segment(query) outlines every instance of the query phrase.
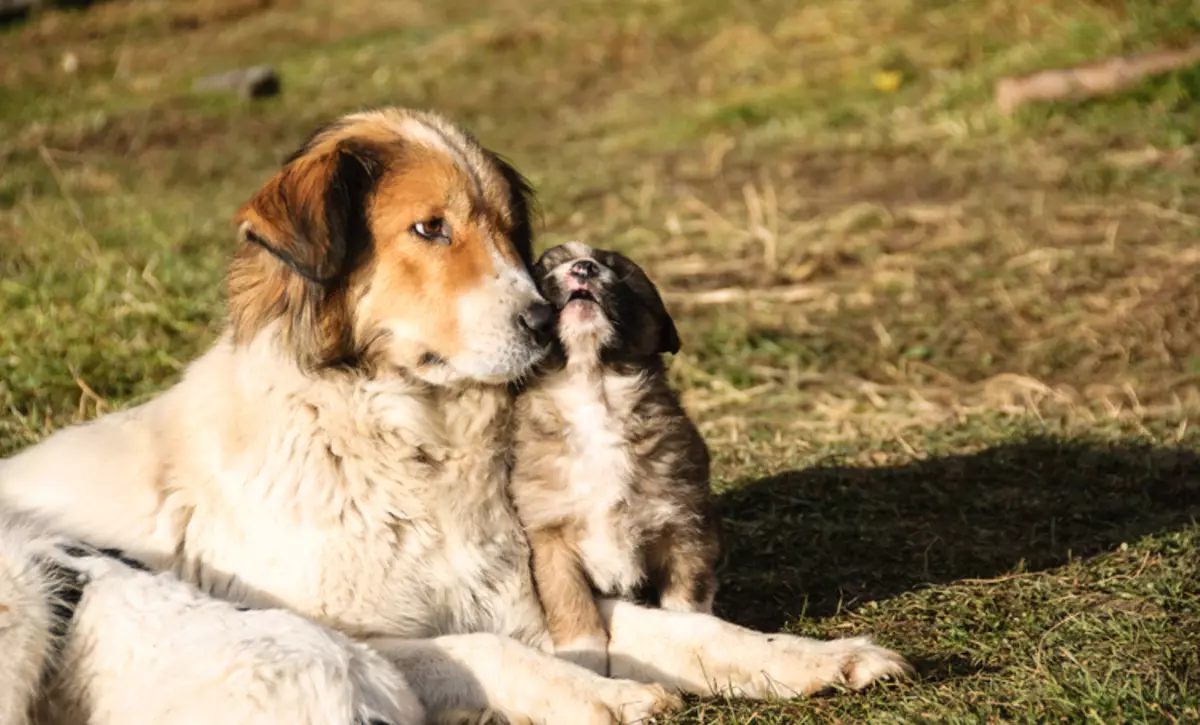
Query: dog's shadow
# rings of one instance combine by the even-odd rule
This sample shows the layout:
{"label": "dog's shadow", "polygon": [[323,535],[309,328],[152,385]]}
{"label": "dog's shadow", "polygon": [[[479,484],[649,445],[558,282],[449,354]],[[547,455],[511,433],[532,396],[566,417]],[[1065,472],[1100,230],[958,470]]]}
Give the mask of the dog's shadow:
{"label": "dog's shadow", "polygon": [[901,466],[872,468],[829,466],[781,473],[739,487],[718,499],[725,524],[725,554],[716,611],[725,618],[760,630],[774,631],[795,615],[825,616],[926,585],[968,578],[992,578],[1021,566],[1032,572],[1065,564],[1069,558],[1095,555],[1148,534],[1170,530],[1200,517],[1200,457],[1192,450],[1137,445],[1071,442],[1048,438],[1038,438],[968,454],[929,459]]}

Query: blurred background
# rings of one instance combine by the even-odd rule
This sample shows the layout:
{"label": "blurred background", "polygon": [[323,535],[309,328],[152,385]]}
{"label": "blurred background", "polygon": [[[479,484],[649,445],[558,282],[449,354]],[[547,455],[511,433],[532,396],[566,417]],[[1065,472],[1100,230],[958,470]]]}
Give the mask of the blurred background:
{"label": "blurred background", "polygon": [[[825,635],[869,630],[921,660],[925,682],[865,696],[762,708],[707,702],[685,717],[714,723],[915,719],[1119,721],[1198,718],[1200,605],[1196,414],[1200,407],[1200,56],[1200,7],[1192,0],[499,0],[386,1],[227,0],[71,2],[0,0],[0,453],[9,453],[59,426],[142,400],[169,384],[222,326],[222,271],[233,246],[232,214],[314,127],[350,110],[385,104],[435,108],[462,123],[531,178],[540,194],[539,248],[572,238],[629,252],[662,286],[684,339],[671,371],[712,446],[732,543],[717,606],[738,621]],[[1144,75],[1094,96],[997,104],[1003,79],[1125,57]]]}

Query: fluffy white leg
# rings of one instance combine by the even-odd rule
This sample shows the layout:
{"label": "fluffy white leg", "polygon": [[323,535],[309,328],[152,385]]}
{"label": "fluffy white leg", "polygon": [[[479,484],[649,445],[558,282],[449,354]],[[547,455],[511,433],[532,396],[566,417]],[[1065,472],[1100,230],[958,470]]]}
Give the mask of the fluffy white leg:
{"label": "fluffy white leg", "polygon": [[369,643],[399,667],[429,712],[443,722],[456,713],[488,711],[498,713],[513,723],[607,725],[642,722],[681,707],[680,699],[659,685],[604,678],[588,670],[502,636],[487,634],[465,634],[418,640],[387,638],[373,639]]}
{"label": "fluffy white leg", "polygon": [[45,571],[36,561],[34,543],[37,538],[33,529],[0,516],[0,724],[23,725],[27,723],[40,680],[50,655],[51,641],[51,583]]}
{"label": "fluffy white leg", "polygon": [[750,698],[806,696],[835,685],[858,690],[877,680],[905,676],[912,670],[899,654],[872,644],[866,637],[824,641],[783,634],[765,634],[734,625],[707,614],[650,609],[623,601],[602,600],[599,607],[609,633],[610,675],[645,682],[653,682],[698,695],[732,695]]}
{"label": "fluffy white leg", "polygon": [[205,725],[218,722],[245,725],[421,725],[425,712],[397,670],[368,647],[282,609],[242,611],[230,603],[211,598],[169,574],[149,574],[109,558],[55,549],[46,556],[88,578],[64,651],[56,698],[67,720],[85,718],[90,725],[126,725],[132,722],[168,722],[178,725]]}

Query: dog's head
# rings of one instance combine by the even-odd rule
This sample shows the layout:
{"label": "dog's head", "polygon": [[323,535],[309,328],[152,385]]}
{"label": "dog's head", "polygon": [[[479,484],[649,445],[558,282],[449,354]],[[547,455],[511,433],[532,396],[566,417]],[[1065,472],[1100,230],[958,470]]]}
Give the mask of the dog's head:
{"label": "dog's head", "polygon": [[235,339],[244,344],[267,330],[276,331],[300,364],[309,369],[346,366],[372,371],[384,367],[406,370],[421,380],[440,385],[466,381],[502,383],[520,376],[543,356],[554,313],[540,296],[530,275],[531,256],[530,187],[510,165],[482,147],[467,133],[432,113],[386,109],[350,115],[316,132],[237,214],[241,244],[228,274],[229,304]]}
{"label": "dog's head", "polygon": [[678,352],[680,343],[676,328],[656,288],[641,268],[626,257],[616,252],[593,249],[580,242],[570,242],[546,251],[536,264],[534,274],[544,295],[558,311],[557,333],[568,361],[598,359],[602,362],[644,363],[666,353]]}

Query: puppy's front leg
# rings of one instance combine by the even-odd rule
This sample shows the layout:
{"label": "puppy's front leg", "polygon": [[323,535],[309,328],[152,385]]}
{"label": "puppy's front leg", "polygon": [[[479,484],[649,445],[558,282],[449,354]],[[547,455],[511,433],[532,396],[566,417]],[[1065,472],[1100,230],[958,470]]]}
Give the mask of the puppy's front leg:
{"label": "puppy's front leg", "polygon": [[719,543],[714,535],[706,537],[680,536],[678,532],[669,530],[649,549],[649,563],[659,590],[659,604],[665,610],[711,614],[717,588],[716,565],[719,554]]}
{"label": "puppy's front leg", "polygon": [[607,636],[589,583],[578,556],[569,546],[560,529],[542,529],[529,532],[534,579],[540,600],[544,609],[557,656],[580,665],[602,675],[608,675]]}

